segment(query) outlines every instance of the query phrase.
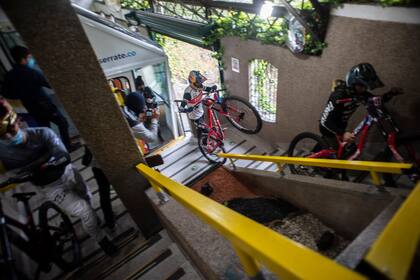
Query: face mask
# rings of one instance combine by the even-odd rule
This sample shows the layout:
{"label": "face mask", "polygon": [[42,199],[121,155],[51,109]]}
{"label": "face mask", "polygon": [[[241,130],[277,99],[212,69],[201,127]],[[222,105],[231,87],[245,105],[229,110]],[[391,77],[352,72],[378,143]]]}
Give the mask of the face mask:
{"label": "face mask", "polygon": [[7,139],[0,139],[0,142],[7,146],[14,146],[19,145],[23,143],[23,133],[21,129],[19,129],[16,135],[11,138]]}
{"label": "face mask", "polygon": [[32,57],[28,59],[27,64],[28,67],[33,69],[36,68],[36,62],[34,58]]}

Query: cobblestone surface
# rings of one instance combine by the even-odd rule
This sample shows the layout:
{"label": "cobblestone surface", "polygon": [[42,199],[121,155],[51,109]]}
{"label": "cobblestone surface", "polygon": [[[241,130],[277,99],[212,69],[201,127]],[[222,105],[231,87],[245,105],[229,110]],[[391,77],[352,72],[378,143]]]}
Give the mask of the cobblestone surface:
{"label": "cobblestone surface", "polygon": [[[275,220],[265,225],[272,229],[309,248],[319,252],[327,257],[334,258],[348,245],[350,241],[345,239],[334,232],[335,231],[325,225],[317,218],[313,214],[309,213],[297,212],[299,213],[292,213],[282,220]],[[334,237],[331,246],[327,249],[323,251],[319,250],[317,244],[323,234],[328,231],[332,233]]]}

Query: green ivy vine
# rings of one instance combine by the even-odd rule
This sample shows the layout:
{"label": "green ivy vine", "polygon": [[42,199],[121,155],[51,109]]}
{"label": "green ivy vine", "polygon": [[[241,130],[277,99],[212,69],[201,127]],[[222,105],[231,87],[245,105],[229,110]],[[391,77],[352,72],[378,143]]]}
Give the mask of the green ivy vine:
{"label": "green ivy vine", "polygon": [[[217,45],[220,39],[227,36],[236,36],[245,40],[250,39],[257,40],[264,44],[269,44],[283,46],[286,44],[288,37],[288,21],[282,18],[267,20],[253,14],[249,14],[241,11],[227,11],[222,13],[224,16],[211,16],[209,20],[212,25],[212,29],[210,35],[203,39],[207,46],[215,47],[215,53],[213,57],[220,60],[223,56],[223,48]],[[296,8],[300,9],[310,28],[314,30],[327,24],[313,11],[311,3],[307,0],[294,0],[289,3]],[[375,3],[384,6],[406,6],[419,5],[418,0],[321,0],[320,2],[324,4],[328,4],[334,7],[346,3]],[[319,55],[327,45],[323,40],[315,39],[311,32],[305,33],[305,45],[303,53],[310,55]],[[121,0],[121,4],[123,8],[145,10],[150,8],[148,0]],[[164,45],[164,37],[158,35],[154,37],[159,44]]]}
{"label": "green ivy vine", "polygon": [[121,6],[122,8],[138,10],[142,10],[149,9],[150,7],[149,2],[145,0],[121,0]]}
{"label": "green ivy vine", "polygon": [[[219,39],[228,36],[235,36],[245,40],[250,39],[257,40],[264,44],[271,44],[273,45],[284,46],[288,37],[288,21],[281,18],[275,20],[273,19],[269,21],[254,15],[251,15],[241,11],[229,11],[222,17],[212,16],[212,30],[209,36],[204,39],[205,45],[212,46],[217,43]],[[314,55],[321,54],[322,49],[326,47],[326,43],[316,40],[315,41],[309,32],[305,36],[306,43],[305,46],[304,53]],[[216,57],[220,57],[223,56],[223,51],[216,48]]]}
{"label": "green ivy vine", "polygon": [[271,104],[269,94],[267,91],[267,83],[271,83],[269,76],[268,69],[268,62],[264,60],[260,59],[256,59],[251,61],[254,65],[253,74],[256,80],[255,89],[258,95],[257,104],[259,109],[270,114],[276,114],[275,104]]}

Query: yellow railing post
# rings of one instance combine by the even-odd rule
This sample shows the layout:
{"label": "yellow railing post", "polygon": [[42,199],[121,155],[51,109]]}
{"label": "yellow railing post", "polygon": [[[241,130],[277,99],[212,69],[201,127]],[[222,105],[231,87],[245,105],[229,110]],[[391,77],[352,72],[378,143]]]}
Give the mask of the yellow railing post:
{"label": "yellow railing post", "polygon": [[151,180],[149,180],[150,183],[152,187],[155,191],[159,199],[161,204],[163,204],[169,201],[169,198],[167,194],[155,183]]}
{"label": "yellow railing post", "polygon": [[278,170],[277,170],[280,174],[284,174],[284,168],[285,164],[277,163]]}
{"label": "yellow railing post", "polygon": [[229,159],[230,163],[233,169],[236,170],[236,166],[234,162],[230,157]]}
{"label": "yellow railing post", "polygon": [[250,279],[264,279],[261,274],[261,272],[258,264],[252,257],[237,246],[233,244],[232,245],[233,247],[238,256],[243,267],[245,272]]}
{"label": "yellow railing post", "polygon": [[372,180],[374,184],[374,185],[379,186],[381,185],[381,180],[377,172],[371,170],[370,172],[371,178],[372,176]]}

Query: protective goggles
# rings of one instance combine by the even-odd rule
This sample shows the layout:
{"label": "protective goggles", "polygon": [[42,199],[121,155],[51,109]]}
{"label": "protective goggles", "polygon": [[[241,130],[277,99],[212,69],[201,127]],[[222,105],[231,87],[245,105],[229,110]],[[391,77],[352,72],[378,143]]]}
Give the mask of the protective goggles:
{"label": "protective goggles", "polygon": [[2,136],[6,134],[11,126],[13,126],[17,121],[18,120],[17,115],[14,111],[10,111],[3,117],[0,123],[0,136]]}

